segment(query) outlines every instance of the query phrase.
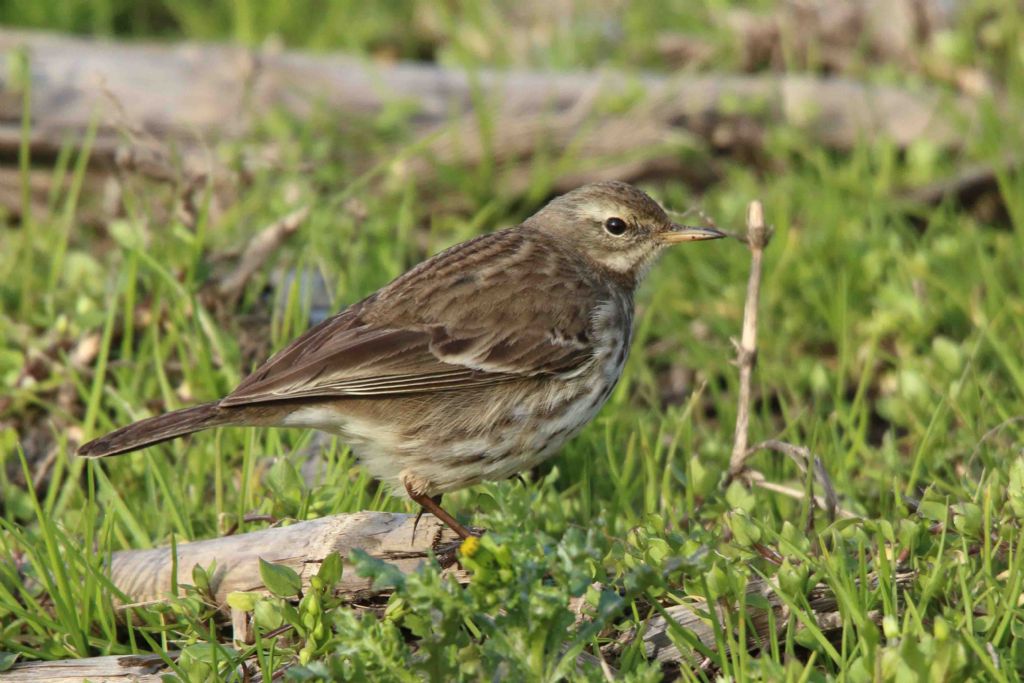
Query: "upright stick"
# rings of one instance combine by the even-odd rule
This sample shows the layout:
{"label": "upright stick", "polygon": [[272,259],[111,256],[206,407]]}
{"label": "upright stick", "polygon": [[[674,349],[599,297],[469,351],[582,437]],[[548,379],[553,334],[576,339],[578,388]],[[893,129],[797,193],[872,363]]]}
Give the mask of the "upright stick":
{"label": "upright stick", "polygon": [[744,467],[748,449],[748,437],[751,397],[751,381],[757,353],[757,322],[759,297],[762,269],[763,251],[768,242],[769,234],[764,221],[763,207],[760,201],[754,200],[749,205],[747,215],[747,241],[751,251],[751,266],[745,304],[741,337],[737,350],[737,362],[739,366],[740,378],[738,409],[728,477],[731,480],[741,473]]}

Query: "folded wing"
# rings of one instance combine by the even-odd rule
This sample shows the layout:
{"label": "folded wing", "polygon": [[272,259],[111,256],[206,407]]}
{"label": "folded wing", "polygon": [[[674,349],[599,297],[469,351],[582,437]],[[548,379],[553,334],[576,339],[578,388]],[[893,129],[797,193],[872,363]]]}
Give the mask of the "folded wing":
{"label": "folded wing", "polygon": [[[530,377],[574,372],[591,360],[594,348],[590,333],[593,300],[556,296],[551,281],[565,281],[537,274],[510,287],[508,278],[494,276],[502,268],[516,265],[495,263],[500,256],[486,256],[478,266],[468,262],[459,268],[445,268],[446,263],[458,256],[458,251],[441,254],[430,282],[398,279],[378,294],[312,328],[264,364],[221,402],[222,406],[316,398],[388,396],[459,389],[495,384]],[[477,243],[474,254],[483,251]]]}

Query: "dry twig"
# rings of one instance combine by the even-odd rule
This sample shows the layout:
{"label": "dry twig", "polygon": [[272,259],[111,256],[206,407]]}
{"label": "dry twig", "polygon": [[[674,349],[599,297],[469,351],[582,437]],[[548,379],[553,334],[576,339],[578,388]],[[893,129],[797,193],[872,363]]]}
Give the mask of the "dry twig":
{"label": "dry twig", "polygon": [[769,241],[771,233],[765,225],[763,207],[760,201],[755,200],[749,204],[747,218],[747,242],[751,251],[751,266],[744,309],[742,333],[737,349],[740,380],[737,417],[734,434],[734,443],[727,477],[731,480],[742,472],[748,453],[748,440],[752,373],[756,362],[757,346],[757,324],[759,297],[762,272],[763,252]]}
{"label": "dry twig", "polygon": [[[837,495],[833,484],[820,458],[813,455],[808,448],[773,439],[761,442],[749,448],[747,453],[750,455],[761,450],[768,450],[786,454],[798,467],[805,475],[810,464],[813,468],[814,476],[825,493],[824,497],[815,497],[816,502],[820,501],[819,506],[828,513],[830,519],[834,519],[838,511],[845,517],[857,516],[845,510],[840,511]],[[770,488],[765,485],[761,488]]]}
{"label": "dry twig", "polygon": [[[803,492],[766,481],[762,473],[747,470],[746,461],[754,453],[763,449],[787,454],[804,473],[811,466],[815,476],[824,491],[824,496],[811,496],[814,503],[827,512],[830,519],[834,519],[837,513],[845,517],[856,517],[853,513],[839,508],[837,495],[822,461],[807,448],[776,440],[767,440],[749,448],[749,426],[752,397],[752,376],[757,357],[757,329],[760,288],[763,271],[763,254],[772,234],[765,224],[762,204],[755,200],[748,206],[746,242],[751,250],[751,266],[745,303],[741,338],[737,345],[737,363],[740,375],[738,404],[733,446],[725,485],[741,476],[758,487],[800,499],[806,497]],[[813,526],[813,504],[808,511],[808,527]]]}
{"label": "dry twig", "polygon": [[265,228],[250,241],[233,271],[221,280],[217,287],[217,291],[221,298],[230,306],[238,300],[251,277],[261,268],[266,261],[290,236],[294,234],[310,214],[309,206],[303,206]]}

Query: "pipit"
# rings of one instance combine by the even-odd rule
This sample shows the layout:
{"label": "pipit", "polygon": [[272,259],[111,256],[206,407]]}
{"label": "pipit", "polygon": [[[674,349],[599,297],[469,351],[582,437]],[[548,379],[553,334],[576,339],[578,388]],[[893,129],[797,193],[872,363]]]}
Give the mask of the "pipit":
{"label": "pipit", "polygon": [[662,249],[671,244],[724,237],[717,229],[675,225],[655,200],[632,186],[618,181],[587,185],[557,198],[520,225],[472,239],[437,254],[364,299],[307,331],[253,372],[232,393],[217,401],[141,420],[81,446],[80,456],[99,457],[121,454],[202,430],[226,425],[314,428],[336,434],[349,444],[368,473],[407,495],[465,538],[470,533],[440,506],[441,495],[486,480],[501,480],[533,467],[554,454],[592,419],[607,400],[622,373],[632,339],[635,290]]}

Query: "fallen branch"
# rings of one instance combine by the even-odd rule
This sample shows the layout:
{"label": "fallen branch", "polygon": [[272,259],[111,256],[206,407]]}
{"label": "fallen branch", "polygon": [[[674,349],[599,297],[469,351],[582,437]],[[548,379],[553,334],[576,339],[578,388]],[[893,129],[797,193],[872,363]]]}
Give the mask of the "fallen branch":
{"label": "fallen branch", "polygon": [[[301,576],[304,591],[325,557],[336,552],[345,560],[356,547],[408,574],[414,572],[434,551],[455,580],[464,582],[469,578],[453,561],[459,538],[445,525],[427,513],[415,524],[415,515],[389,513],[365,512],[334,516],[232,536],[176,545],[176,559],[168,547],[149,550],[130,550],[113,553],[110,566],[110,581],[131,600],[120,604],[121,610],[171,600],[175,583],[181,595],[192,580],[193,567],[214,567],[208,597],[220,610],[231,612],[235,641],[250,642],[251,626],[249,614],[228,608],[227,595],[233,591],[268,592],[259,575],[259,558],[291,567]],[[23,662],[1,676],[4,681],[62,681],[109,680],[160,681],[167,672],[162,659],[155,655],[130,655],[44,662]],[[374,590],[370,579],[357,576],[347,564],[335,593],[354,601],[387,591]],[[607,678],[616,673],[601,657],[584,652],[576,656],[578,666],[589,665],[599,667]]]}
{"label": "fallen branch", "polygon": [[[129,602],[121,607],[135,606],[165,601],[172,597],[172,585],[192,584],[192,568],[198,565],[206,569],[216,563],[216,570],[211,578],[210,595],[217,607],[227,610],[226,596],[233,591],[265,591],[259,572],[259,559],[289,566],[299,574],[305,587],[326,556],[337,552],[345,560],[355,548],[363,549],[372,556],[389,562],[405,573],[412,573],[428,558],[431,551],[442,551],[453,546],[459,540],[448,528],[430,515],[423,515],[413,537],[414,515],[391,513],[362,512],[332,516],[254,532],[176,545],[177,557],[174,563],[170,548],[113,552],[110,568],[110,581],[128,597]],[[354,598],[371,593],[371,581],[346,570],[337,589],[339,594]],[[172,572],[176,563],[177,575]]]}
{"label": "fallen branch", "polygon": [[[613,167],[618,180],[634,180],[647,173],[692,175],[692,165],[679,152],[695,145],[716,152],[760,148],[766,130],[782,125],[796,127],[810,144],[848,150],[864,139],[884,138],[903,148],[922,139],[939,148],[958,149],[968,137],[960,120],[976,118],[971,102],[925,90],[915,92],[843,79],[784,74],[662,76],[616,72],[568,73],[481,70],[472,74],[423,63],[381,64],[351,56],[313,56],[294,52],[254,51],[230,45],[116,43],[37,32],[0,30],[0,104],[0,157],[14,158],[21,142],[19,93],[8,77],[15,52],[27,50],[32,83],[33,125],[29,142],[34,158],[53,159],[67,139],[83,134],[94,116],[99,123],[92,157],[95,164],[111,166],[136,158],[122,149],[147,136],[172,144],[183,165],[203,169],[211,165],[206,143],[243,137],[267,113],[280,110],[304,119],[319,105],[340,118],[373,116],[398,100],[415,105],[414,127],[432,137],[424,159],[475,167],[490,158],[515,188],[525,183],[533,154],[540,152],[556,156],[571,151],[590,162],[585,169],[575,166],[554,181],[556,189],[602,177]],[[602,107],[602,94],[635,93],[634,106],[613,113]],[[433,178],[430,163],[404,167],[420,180]],[[479,128],[480,118],[490,120],[487,136]],[[738,111],[735,102],[750,103]],[[474,109],[481,102],[489,111]]]}
{"label": "fallen branch", "polygon": [[[170,672],[162,658],[156,655],[116,655],[90,658],[24,662],[15,664],[12,669],[0,674],[0,679],[7,683],[80,683],[86,681],[123,681],[133,683],[160,683],[164,680],[163,676]],[[171,654],[172,659],[177,655]]]}

